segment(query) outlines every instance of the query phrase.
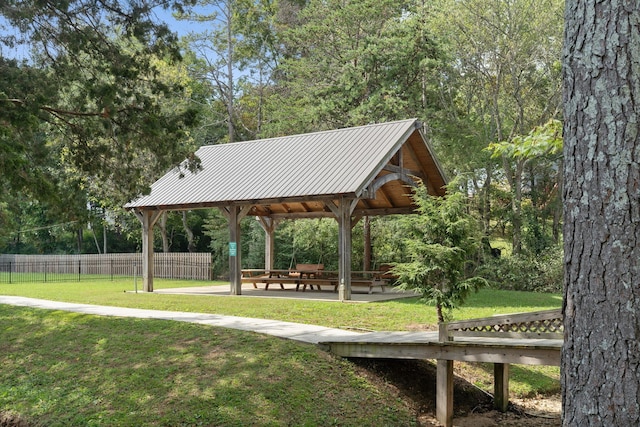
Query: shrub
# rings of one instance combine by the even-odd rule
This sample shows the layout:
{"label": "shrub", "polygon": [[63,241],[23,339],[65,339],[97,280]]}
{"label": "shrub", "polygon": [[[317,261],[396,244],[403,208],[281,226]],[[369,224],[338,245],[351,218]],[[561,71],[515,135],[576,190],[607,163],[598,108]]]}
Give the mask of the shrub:
{"label": "shrub", "polygon": [[506,290],[561,293],[563,288],[563,255],[562,246],[555,246],[548,249],[539,256],[521,254],[507,257],[488,259],[481,268],[482,274],[494,287]]}

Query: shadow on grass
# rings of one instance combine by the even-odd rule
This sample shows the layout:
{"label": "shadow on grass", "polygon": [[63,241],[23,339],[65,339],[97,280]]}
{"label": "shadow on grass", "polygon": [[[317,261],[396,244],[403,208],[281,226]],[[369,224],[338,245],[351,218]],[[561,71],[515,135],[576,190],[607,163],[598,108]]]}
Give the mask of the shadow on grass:
{"label": "shadow on grass", "polygon": [[415,416],[391,391],[376,387],[361,378],[351,365],[313,346],[251,333],[162,320],[108,318],[82,314],[14,307],[0,305],[0,411],[11,410],[33,425],[69,426],[112,425],[128,426],[169,425],[271,426],[276,425],[410,425]]}
{"label": "shadow on grass", "polygon": [[[520,307],[540,307],[540,309],[550,309],[559,308],[562,304],[562,296],[558,294],[539,293],[531,292],[502,290],[486,288],[471,294],[464,303],[461,308],[496,308],[503,307],[507,308]],[[386,304],[390,303],[408,305],[419,305],[424,304],[419,297],[408,298],[400,299],[389,302],[380,302]]]}
{"label": "shadow on grass", "polygon": [[[552,395],[560,392],[560,381],[557,376],[558,372],[558,367],[515,365],[513,364],[509,366],[509,374],[511,394],[515,394],[520,398],[528,398],[535,397],[539,395]],[[487,363],[474,363],[477,369],[481,370],[489,378],[493,378],[493,364]]]}

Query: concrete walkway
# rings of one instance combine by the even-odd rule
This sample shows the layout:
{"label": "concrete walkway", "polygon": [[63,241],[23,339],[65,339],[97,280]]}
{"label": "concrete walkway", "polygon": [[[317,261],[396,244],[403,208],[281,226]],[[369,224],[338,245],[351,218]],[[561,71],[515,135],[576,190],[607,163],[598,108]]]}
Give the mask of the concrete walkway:
{"label": "concrete walkway", "polygon": [[288,322],[211,314],[166,311],[105,306],[70,303],[22,297],[0,295],[0,304],[4,304],[18,306],[52,310],[59,310],[93,315],[153,319],[170,320],[194,323],[260,333],[307,343],[315,344],[325,341],[335,341],[341,338],[357,336],[357,332],[325,327]]}

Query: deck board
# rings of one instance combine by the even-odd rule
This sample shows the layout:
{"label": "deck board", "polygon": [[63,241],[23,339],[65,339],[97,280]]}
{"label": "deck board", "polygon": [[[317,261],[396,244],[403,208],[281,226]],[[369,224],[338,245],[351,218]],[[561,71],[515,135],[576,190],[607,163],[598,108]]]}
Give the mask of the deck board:
{"label": "deck board", "polygon": [[438,332],[373,332],[342,338],[340,340],[320,342],[335,354],[344,357],[396,358],[403,359],[437,359],[478,362],[511,363],[533,365],[550,365],[559,366],[562,340],[552,339],[529,339],[470,337],[459,338],[454,341],[438,342]]}

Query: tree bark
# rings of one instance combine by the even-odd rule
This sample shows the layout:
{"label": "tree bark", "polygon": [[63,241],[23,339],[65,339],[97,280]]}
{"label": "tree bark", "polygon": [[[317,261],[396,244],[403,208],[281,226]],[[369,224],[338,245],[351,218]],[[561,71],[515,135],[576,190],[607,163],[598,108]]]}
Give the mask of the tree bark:
{"label": "tree bark", "polygon": [[188,247],[187,249],[189,253],[195,252],[196,247],[194,234],[191,228],[188,223],[187,218],[187,211],[182,211],[182,219],[183,227],[185,231],[187,237]]}
{"label": "tree bark", "polygon": [[639,142],[640,78],[640,3],[629,0],[567,0],[565,13],[564,82],[564,181],[565,297],[564,306],[565,338],[562,359],[563,426],[640,426],[640,146]]}
{"label": "tree bark", "polygon": [[170,249],[170,245],[166,226],[167,224],[168,212],[164,211],[161,215],[157,224],[160,230],[162,241],[163,252],[168,253]]}

